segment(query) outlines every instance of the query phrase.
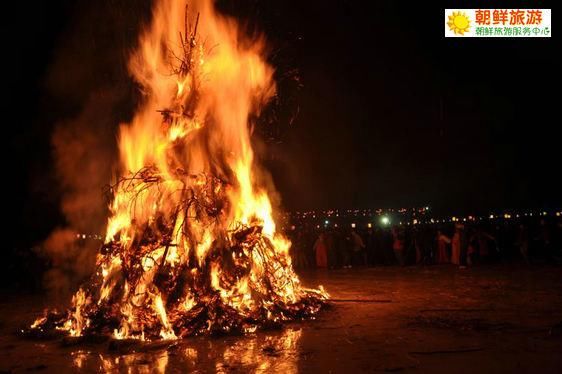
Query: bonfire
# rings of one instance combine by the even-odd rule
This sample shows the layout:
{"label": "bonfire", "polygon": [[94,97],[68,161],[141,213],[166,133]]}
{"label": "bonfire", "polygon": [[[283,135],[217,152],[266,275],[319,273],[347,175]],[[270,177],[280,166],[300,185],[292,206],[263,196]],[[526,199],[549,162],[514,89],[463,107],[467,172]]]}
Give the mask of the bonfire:
{"label": "bonfire", "polygon": [[73,295],[71,308],[65,312],[48,311],[31,326],[31,331],[42,332],[59,330],[70,336],[111,336],[116,339],[137,339],[144,340],[175,339],[202,334],[254,332],[258,328],[277,326],[286,321],[313,317],[327,301],[328,295],[322,288],[308,289],[302,286],[292,267],[289,252],[290,242],[276,230],[271,202],[263,182],[263,174],[254,156],[251,143],[251,121],[275,94],[272,69],[264,60],[264,43],[262,38],[246,38],[233,20],[217,13],[211,1],[199,1],[187,7],[181,0],[162,0],[156,2],[151,23],[141,35],[138,48],[130,57],[129,71],[142,88],[144,97],[131,123],[121,125],[119,133],[120,177],[107,189],[111,199],[105,241],[98,254],[95,274]]}

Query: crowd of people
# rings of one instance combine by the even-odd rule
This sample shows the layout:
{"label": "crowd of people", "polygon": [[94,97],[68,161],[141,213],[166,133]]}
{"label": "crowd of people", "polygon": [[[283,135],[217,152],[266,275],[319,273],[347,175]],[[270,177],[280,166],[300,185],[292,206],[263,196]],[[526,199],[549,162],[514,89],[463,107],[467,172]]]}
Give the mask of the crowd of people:
{"label": "crowd of people", "polygon": [[526,221],[506,220],[502,222],[473,223],[425,224],[375,227],[366,229],[327,227],[321,228],[303,227],[287,233],[292,240],[291,257],[296,268],[337,268],[366,267],[386,265],[414,265],[453,264],[462,269],[479,264],[504,262],[545,263],[561,263],[562,245],[562,220],[553,221],[543,218],[538,221]]}

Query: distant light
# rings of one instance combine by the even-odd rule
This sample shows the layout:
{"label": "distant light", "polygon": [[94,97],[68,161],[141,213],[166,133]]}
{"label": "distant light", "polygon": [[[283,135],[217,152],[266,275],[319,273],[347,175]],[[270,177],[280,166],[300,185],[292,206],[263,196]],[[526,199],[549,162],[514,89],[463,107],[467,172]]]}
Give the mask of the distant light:
{"label": "distant light", "polygon": [[337,223],[333,225],[335,226],[333,227],[336,227],[337,229],[338,225]]}
{"label": "distant light", "polygon": [[548,213],[543,211],[543,215],[548,215],[546,214]]}
{"label": "distant light", "polygon": [[414,225],[418,223],[418,220],[416,219],[414,219],[413,222]]}
{"label": "distant light", "polygon": [[84,234],[82,234],[82,239],[85,239],[86,237],[86,235]]}
{"label": "distant light", "polygon": [[494,217],[494,215],[492,214],[488,217],[491,219],[495,218]]}
{"label": "distant light", "polygon": [[368,223],[367,226],[368,228],[372,228],[372,224],[370,223]]}
{"label": "distant light", "polygon": [[429,210],[429,206],[426,206],[425,209],[428,210]]}
{"label": "distant light", "polygon": [[291,228],[291,230],[295,230],[296,226],[295,228],[295,225],[292,225]]}
{"label": "distant light", "polygon": [[560,216],[560,212],[556,212],[556,216],[559,217]]}
{"label": "distant light", "polygon": [[329,223],[329,221],[327,220],[325,220],[325,225],[328,225]]}
{"label": "distant light", "polygon": [[80,234],[76,234],[76,237],[79,238],[80,238]]}
{"label": "distant light", "polygon": [[351,225],[352,228],[355,228],[356,226],[355,222],[354,224],[353,222]]}
{"label": "distant light", "polygon": [[391,222],[390,221],[389,217],[385,216],[382,216],[381,218],[381,222],[383,225],[387,225]]}
{"label": "distant light", "polygon": [[450,219],[454,222],[458,221],[456,220],[458,219],[454,216]]}

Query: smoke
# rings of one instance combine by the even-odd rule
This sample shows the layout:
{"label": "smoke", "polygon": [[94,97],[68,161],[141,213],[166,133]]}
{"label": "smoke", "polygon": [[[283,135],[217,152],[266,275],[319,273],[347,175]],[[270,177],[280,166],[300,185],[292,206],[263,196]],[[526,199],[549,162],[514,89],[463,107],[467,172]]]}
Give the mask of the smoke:
{"label": "smoke", "polygon": [[93,96],[85,103],[84,108],[77,118],[58,123],[52,136],[52,144],[57,176],[62,193],[60,209],[66,220],[66,226],[56,228],[43,243],[44,254],[50,259],[52,267],[46,274],[45,286],[57,296],[63,297],[94,270],[95,255],[101,243],[92,236],[101,234],[106,220],[107,210],[102,191],[102,187],[110,181],[111,171],[115,156],[115,144],[114,137],[111,133],[111,122],[112,116],[108,111],[116,102],[115,94],[99,93]]}
{"label": "smoke", "polygon": [[45,76],[45,91],[46,101],[53,104],[46,108],[46,118],[56,116],[51,142],[56,175],[60,192],[60,210],[64,217],[65,223],[54,229],[41,245],[40,254],[48,260],[50,267],[44,277],[44,286],[57,301],[64,300],[94,269],[96,255],[102,242],[94,236],[102,235],[107,219],[107,202],[104,197],[103,187],[110,183],[117,158],[116,134],[119,123],[129,121],[136,100],[134,87],[126,68],[128,51],[136,42],[139,26],[148,13],[146,4],[117,4],[111,1],[77,3],[68,26],[63,32],[50,67]]}
{"label": "smoke", "polygon": [[58,302],[65,299],[70,291],[89,274],[95,262],[92,249],[78,243],[76,236],[76,232],[68,228],[58,228],[54,230],[43,244],[42,249],[43,253],[51,259],[51,267],[46,273],[44,277],[44,285],[51,294],[50,297]]}

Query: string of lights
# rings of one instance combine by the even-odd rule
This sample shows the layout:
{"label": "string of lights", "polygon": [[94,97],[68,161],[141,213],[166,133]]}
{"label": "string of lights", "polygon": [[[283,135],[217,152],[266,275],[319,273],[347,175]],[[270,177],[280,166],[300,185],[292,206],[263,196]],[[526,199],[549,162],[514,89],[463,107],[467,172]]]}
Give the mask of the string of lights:
{"label": "string of lights", "polygon": [[[283,230],[289,229],[294,230],[301,224],[313,225],[317,228],[339,228],[346,227],[368,229],[376,227],[406,226],[415,225],[458,223],[485,223],[514,220],[527,218],[548,217],[562,217],[562,209],[546,210],[535,210],[492,212],[486,215],[473,215],[429,216],[430,206],[419,208],[381,209],[343,209],[299,211],[285,213],[280,217]],[[77,240],[103,240],[103,236],[99,234],[85,233],[76,233]]]}
{"label": "string of lights", "polygon": [[480,223],[505,221],[537,217],[562,217],[562,210],[545,210],[495,211],[485,215],[471,215],[431,216],[429,206],[418,208],[382,209],[353,209],[341,210],[299,211],[287,213],[282,217],[283,224],[293,230],[301,224],[313,225],[317,228],[336,228],[340,227],[363,228],[417,225],[457,223]]}

